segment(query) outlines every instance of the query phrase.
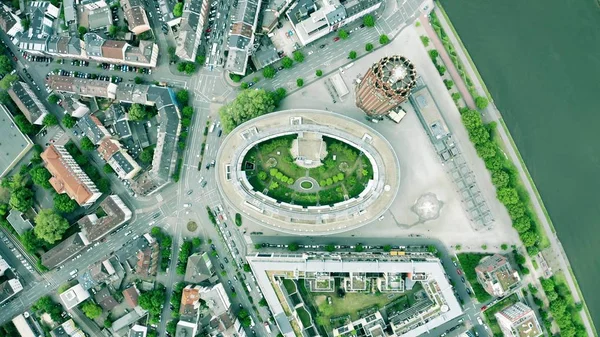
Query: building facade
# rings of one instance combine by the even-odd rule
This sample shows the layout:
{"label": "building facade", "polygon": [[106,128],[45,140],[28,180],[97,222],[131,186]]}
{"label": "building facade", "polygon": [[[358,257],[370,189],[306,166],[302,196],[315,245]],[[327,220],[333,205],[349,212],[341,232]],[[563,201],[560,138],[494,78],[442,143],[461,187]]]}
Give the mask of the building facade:
{"label": "building facade", "polygon": [[408,99],[412,89],[416,84],[416,72],[413,65],[409,60],[402,56],[394,55],[396,56],[385,57],[375,64],[370,68],[356,87],[356,105],[365,112],[368,116],[375,117],[385,116],[392,110]]}

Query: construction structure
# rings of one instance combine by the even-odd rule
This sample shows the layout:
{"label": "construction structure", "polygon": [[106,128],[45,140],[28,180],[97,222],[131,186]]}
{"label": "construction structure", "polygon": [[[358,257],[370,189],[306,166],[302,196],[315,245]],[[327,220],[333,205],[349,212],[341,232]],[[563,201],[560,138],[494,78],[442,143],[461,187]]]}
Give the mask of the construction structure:
{"label": "construction structure", "polygon": [[397,107],[402,103],[407,100],[413,88],[416,84],[416,72],[412,63],[407,58],[397,55],[383,58],[372,66],[358,83],[356,87],[356,105],[366,113],[369,117],[379,117],[388,115],[391,110]]}

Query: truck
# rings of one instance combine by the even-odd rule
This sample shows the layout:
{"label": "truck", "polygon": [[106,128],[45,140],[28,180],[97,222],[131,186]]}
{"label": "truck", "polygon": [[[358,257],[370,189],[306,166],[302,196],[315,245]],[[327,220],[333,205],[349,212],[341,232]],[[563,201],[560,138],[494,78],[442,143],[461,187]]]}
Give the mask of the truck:
{"label": "truck", "polygon": [[397,111],[393,111],[393,110],[387,115],[390,119],[397,123],[400,123],[403,118],[405,117],[406,113],[402,108],[398,108]]}

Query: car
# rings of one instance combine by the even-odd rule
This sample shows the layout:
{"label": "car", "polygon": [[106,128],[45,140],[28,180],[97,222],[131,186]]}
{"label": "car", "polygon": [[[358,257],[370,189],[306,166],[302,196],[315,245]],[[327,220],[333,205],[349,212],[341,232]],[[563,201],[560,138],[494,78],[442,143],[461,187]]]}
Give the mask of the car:
{"label": "car", "polygon": [[220,268],[223,269],[224,269],[224,266],[221,262],[220,264]]}
{"label": "car", "polygon": [[477,320],[480,325],[483,325],[483,321],[481,317],[477,317]]}
{"label": "car", "polygon": [[256,82],[249,82],[248,85],[248,87],[252,87],[255,83]]}
{"label": "car", "polygon": [[211,167],[214,167],[216,163],[215,159],[214,161],[213,159],[210,163]]}
{"label": "car", "polygon": [[457,262],[453,260],[454,261],[452,261],[455,267],[459,267],[458,266]]}
{"label": "car", "polygon": [[228,284],[231,285],[232,283],[232,281],[230,280],[228,280]]}
{"label": "car", "polygon": [[465,278],[463,277],[461,277],[461,280],[464,284],[465,282]]}
{"label": "car", "polygon": [[240,302],[239,307],[239,308],[243,308],[243,306]]}
{"label": "car", "polygon": [[234,276],[234,280],[237,281],[238,281],[238,280],[237,276]]}
{"label": "car", "polygon": [[210,163],[209,163],[208,164],[207,163],[205,167],[207,170],[210,169]]}
{"label": "car", "polygon": [[332,40],[335,42],[339,41],[341,39],[338,37],[336,37]]}
{"label": "car", "polygon": [[206,31],[204,32],[209,33],[212,31],[209,27],[207,30],[206,28]]}
{"label": "car", "polygon": [[326,45],[327,44],[322,44],[318,47],[321,49],[323,49]]}
{"label": "car", "polygon": [[217,136],[220,137],[221,137],[222,133],[222,132],[221,128],[218,132]]}
{"label": "car", "polygon": [[471,290],[469,289],[471,288],[466,288],[466,292],[470,295],[472,294]]}
{"label": "car", "polygon": [[481,311],[485,311],[487,309],[487,305],[483,305],[481,308]]}
{"label": "car", "polygon": [[284,69],[284,68],[285,67],[281,66],[276,69],[279,71],[280,71]]}
{"label": "car", "polygon": [[187,203],[183,205],[186,209],[187,208],[191,207],[191,203]]}
{"label": "car", "polygon": [[192,191],[191,189],[187,191],[187,195],[191,195],[193,193],[193,189]]}
{"label": "car", "polygon": [[457,268],[457,270],[456,270],[458,275],[462,275],[462,271],[461,270]]}
{"label": "car", "polygon": [[229,263],[229,259],[228,261],[227,257],[224,258],[225,263]]}
{"label": "car", "polygon": [[203,188],[207,185],[207,181],[203,181],[201,184],[202,189]]}
{"label": "car", "polygon": [[234,287],[232,285],[230,288],[231,292],[234,292],[235,294],[236,291]]}
{"label": "car", "polygon": [[211,248],[212,250],[216,250],[216,246],[213,244],[211,244]]}
{"label": "car", "polygon": [[200,177],[199,181],[198,182],[198,183],[202,183],[204,181],[204,177]]}

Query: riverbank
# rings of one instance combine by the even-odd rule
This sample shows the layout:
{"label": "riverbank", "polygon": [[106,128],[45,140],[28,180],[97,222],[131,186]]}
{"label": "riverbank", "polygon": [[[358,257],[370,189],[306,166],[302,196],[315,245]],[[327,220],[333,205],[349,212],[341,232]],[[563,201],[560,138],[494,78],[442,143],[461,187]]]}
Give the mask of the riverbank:
{"label": "riverbank", "polygon": [[500,113],[494,103],[492,97],[468,53],[443,9],[437,1],[435,12],[450,41],[454,46],[458,46],[456,52],[472,82],[473,86],[479,95],[488,97],[491,104],[481,111],[485,123],[495,122],[502,126],[496,128],[497,139],[501,146],[505,150],[505,154],[515,167],[524,189],[528,193],[530,203],[540,225],[549,241],[551,252],[545,250],[544,254],[553,254],[560,266],[562,273],[555,271],[559,277],[563,277],[570,290],[574,302],[583,304],[583,310],[580,314],[582,322],[587,331],[588,335],[597,335],[591,316],[570,266],[568,259],[556,234],[550,218],[532,179]]}

